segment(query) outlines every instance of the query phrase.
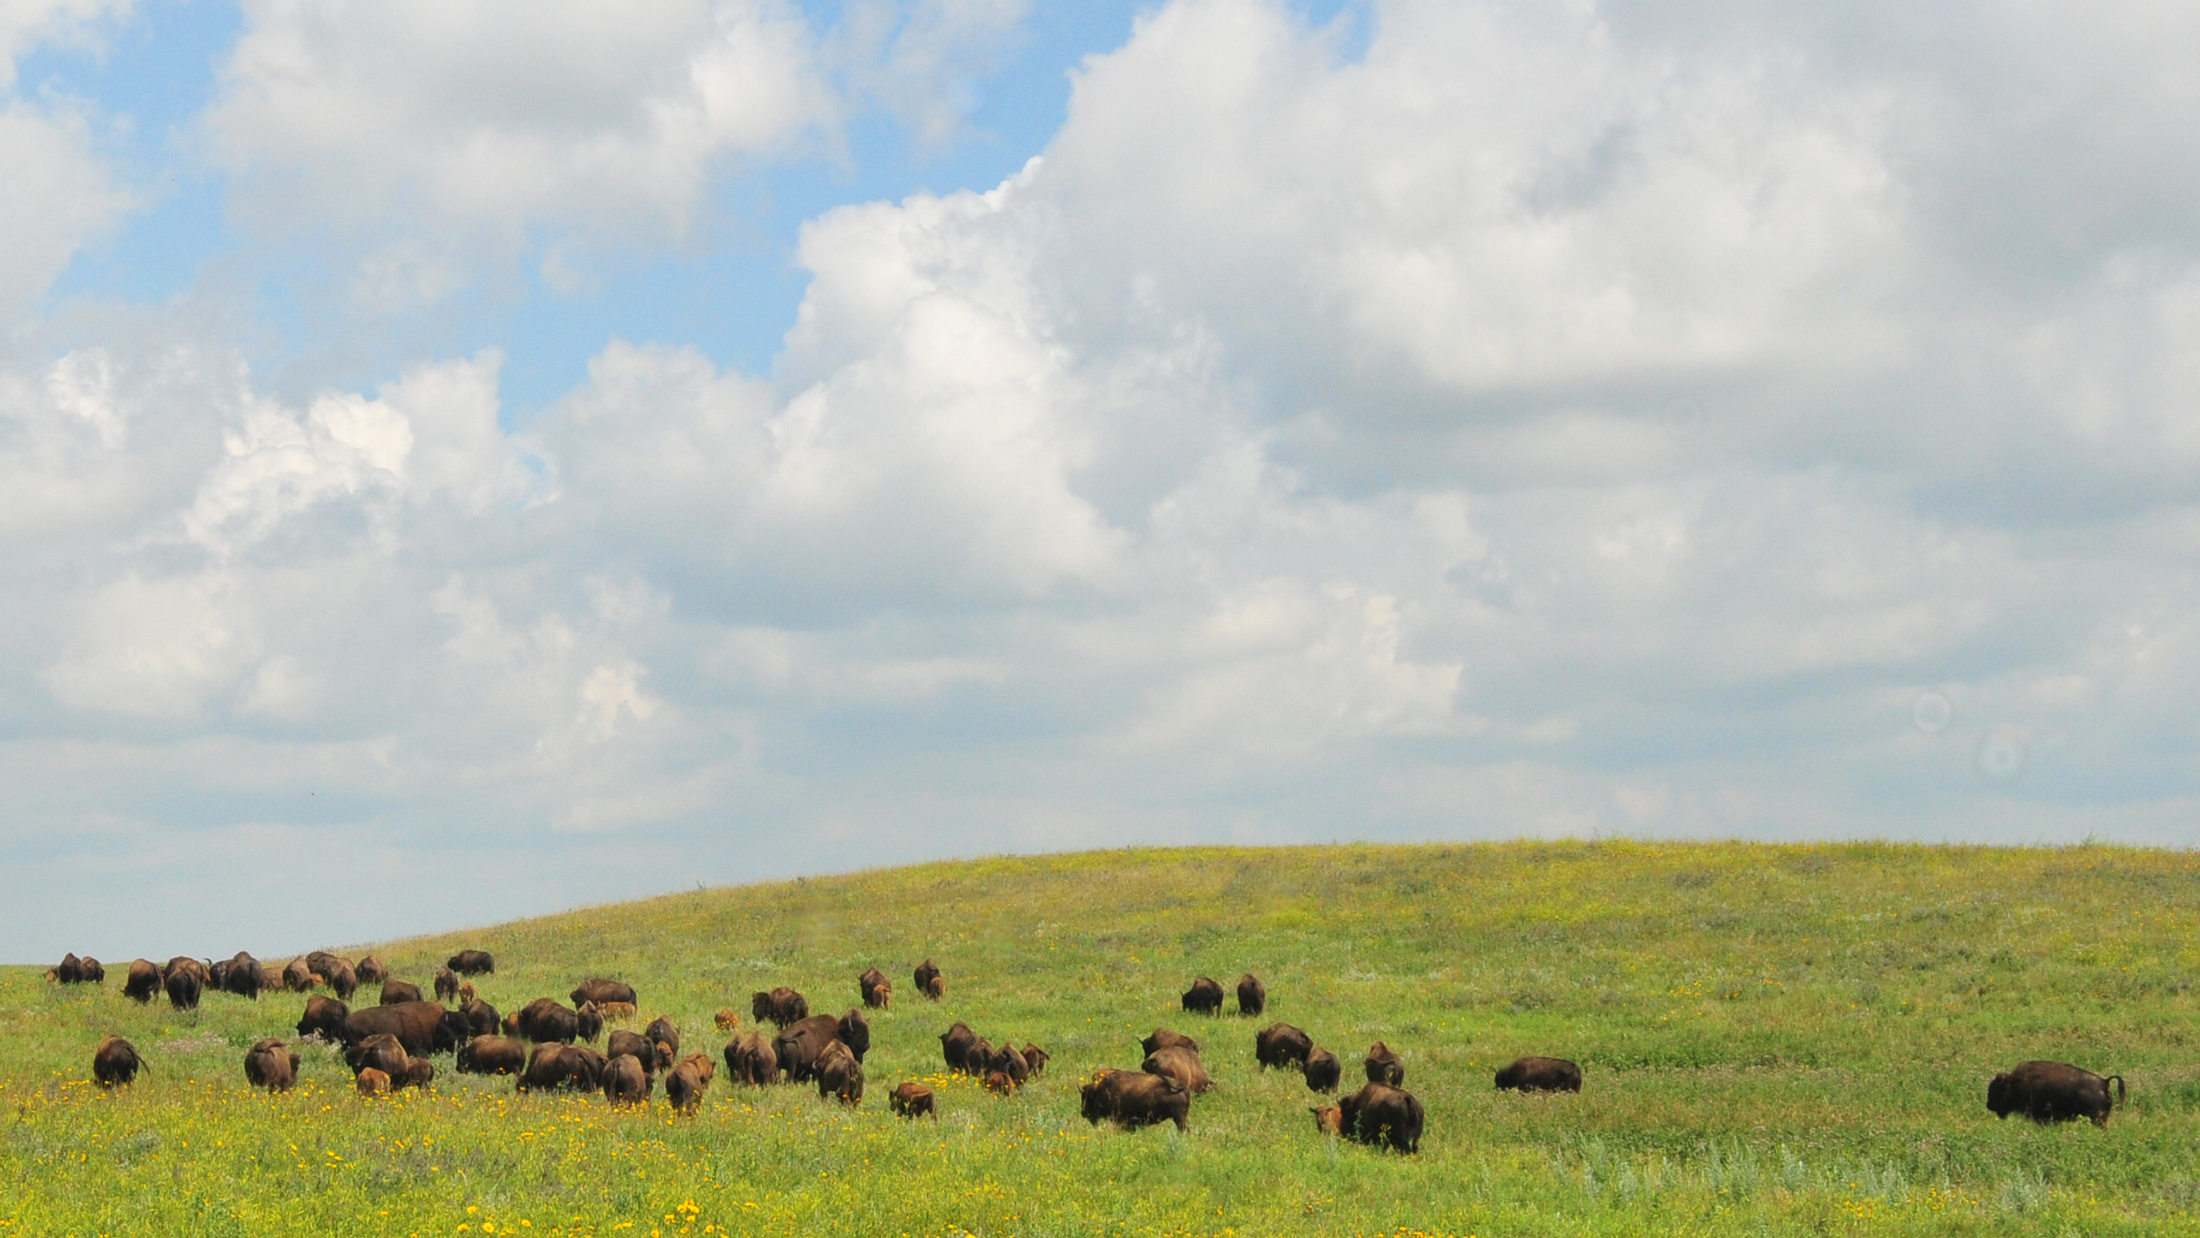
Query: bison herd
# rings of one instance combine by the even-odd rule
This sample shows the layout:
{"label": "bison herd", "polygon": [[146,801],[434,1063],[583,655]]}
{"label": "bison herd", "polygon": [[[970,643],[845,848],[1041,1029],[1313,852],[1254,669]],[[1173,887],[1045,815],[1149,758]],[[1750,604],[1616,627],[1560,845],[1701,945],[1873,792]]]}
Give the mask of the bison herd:
{"label": "bison herd", "polygon": [[[657,1016],[639,1032],[606,1027],[636,1018],[640,1000],[630,984],[607,978],[586,978],[568,994],[570,1006],[544,996],[506,1015],[480,998],[466,978],[494,974],[496,960],[486,951],[463,949],[437,970],[430,1000],[372,956],[354,962],[321,950],[273,967],[242,951],[228,960],[133,961],[122,992],[142,1004],[164,995],[176,1010],[195,1010],[207,991],[257,1000],[263,992],[307,993],[297,1037],[339,1046],[359,1091],[370,1096],[432,1085],[437,1072],[430,1058],[450,1053],[459,1074],[512,1077],[517,1091],[563,1090],[601,1094],[614,1106],[645,1105],[661,1080],[666,1100],[678,1113],[695,1113],[717,1071],[710,1053],[681,1053],[681,1034],[670,1019]],[[839,1015],[811,1014],[805,996],[786,986],[752,994],[754,1028],[741,1034],[734,1010],[717,1011],[715,1027],[732,1036],[721,1051],[730,1085],[815,1084],[822,1098],[853,1106],[863,1100],[870,1025],[863,1011],[891,1008],[892,981],[873,966],[856,978],[861,1005]],[[1159,1027],[1139,1044],[1144,1057],[1136,1071],[1100,1066],[1080,1086],[1082,1117],[1132,1130],[1167,1122],[1186,1131],[1192,1098],[1214,1088],[1195,1038]],[[1406,1064],[1395,1050],[1376,1040],[1362,1058],[1365,1085],[1327,1105],[1310,1106],[1318,1131],[1403,1153],[1417,1152],[1426,1119],[1422,1103],[1405,1088]],[[2027,1061],[1991,1079],[1985,1103],[1998,1118],[2017,1113],[2041,1124],[2085,1118],[2102,1127],[2124,1095],[2124,1080],[2052,1061]],[[939,1036],[945,1067],[1006,1098],[1045,1072],[1050,1055],[1034,1043],[990,1042],[959,1020]],[[1294,1069],[1317,1096],[1337,1093],[1342,1073],[1339,1057],[1292,1024],[1276,1022],[1254,1033],[1253,1057],[1260,1069]],[[1525,1092],[1580,1092],[1582,1068],[1564,1058],[1527,1056],[1495,1072],[1495,1088]],[[285,1040],[269,1036],[244,1054],[244,1075],[252,1087],[284,1092],[295,1086],[302,1058]],[[147,1065],[128,1040],[108,1034],[93,1048],[92,1075],[103,1088],[130,1084]],[[892,1112],[911,1119],[937,1116],[935,1093],[923,1083],[905,1080],[888,1093]],[[56,984],[104,984],[105,969],[97,959],[70,954],[46,974]],[[1180,1000],[1184,1012],[1220,1015],[1227,997],[1219,981],[1200,976]],[[1249,973],[1235,985],[1239,1014],[1254,1017],[1267,1009],[1265,984]],[[937,1002],[945,993],[944,975],[929,957],[913,972],[913,990]],[[378,1004],[353,1009],[349,1000],[374,985]]]}

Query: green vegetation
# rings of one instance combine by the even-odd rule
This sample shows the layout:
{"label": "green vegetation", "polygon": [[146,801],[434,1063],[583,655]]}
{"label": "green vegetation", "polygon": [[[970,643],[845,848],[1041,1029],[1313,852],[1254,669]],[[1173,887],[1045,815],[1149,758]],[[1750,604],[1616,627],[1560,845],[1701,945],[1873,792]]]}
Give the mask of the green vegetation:
{"label": "green vegetation", "polygon": [[[710,1015],[776,983],[801,988],[820,1012],[854,1005],[857,973],[875,963],[896,980],[895,1008],[874,1015],[867,1101],[850,1113],[792,1086],[744,1092],[720,1074],[699,1117],[613,1113],[596,1097],[514,1096],[511,1081],[459,1077],[442,1057],[435,1091],[374,1102],[355,1095],[334,1052],[309,1048],[299,1091],[271,1098],[245,1088],[240,1059],[257,1036],[290,1032],[304,999],[211,997],[197,1016],[123,1000],[119,958],[104,989],[55,989],[30,968],[0,969],[0,1173],[0,1234],[427,1234],[1390,1235],[1943,1233],[2085,1235],[2200,1231],[2200,1071],[2192,1045],[2200,856],[2111,848],[2028,850],[1604,843],[1138,851],[955,863],[689,894],[373,948],[403,978],[425,983],[445,954],[478,944],[500,960],[482,995],[505,1011],[599,973],[635,983],[644,1015],[670,1013],[690,1047],[721,1048]],[[1345,1059],[1349,1080],[1375,1038],[1401,1050],[1430,1121],[1421,1156],[1397,1157],[1316,1136],[1299,1079],[1254,1068],[1252,1032],[1273,1018],[1302,1026]],[[1077,1077],[1095,1065],[1137,1066],[1137,1038],[1161,1024],[1199,1036],[1219,1090],[1194,1102],[1191,1132],[1093,1130],[1077,1116]],[[2126,1075],[2131,1099],[2106,1129],[1996,1121],[1982,1103],[1993,1070],[2036,1056]],[[958,1017],[987,1037],[1037,1041],[1055,1055],[1048,1076],[1011,1099],[940,1077],[937,1034]],[[1491,1071],[1522,1052],[1575,1057],[1588,1077],[1581,1096],[1495,1095]],[[1231,985],[1249,969],[1269,984],[1267,1019],[1186,1017],[1176,996],[1201,973]],[[137,1043],[152,1074],[109,1095],[86,1082],[92,1043],[110,1029]],[[884,1094],[905,1078],[931,1078],[943,1107],[936,1126],[893,1119]],[[947,973],[948,1000],[935,1006],[908,992],[910,968],[929,953]]]}

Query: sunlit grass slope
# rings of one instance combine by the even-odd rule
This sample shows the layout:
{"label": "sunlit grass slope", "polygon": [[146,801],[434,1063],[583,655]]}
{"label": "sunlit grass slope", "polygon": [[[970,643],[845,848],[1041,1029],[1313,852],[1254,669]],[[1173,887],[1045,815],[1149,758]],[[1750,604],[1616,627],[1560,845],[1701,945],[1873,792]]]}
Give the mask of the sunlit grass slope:
{"label": "sunlit grass slope", "polygon": [[[1126,851],[946,864],[687,894],[373,948],[420,983],[458,946],[493,949],[501,969],[480,986],[505,1011],[596,973],[626,978],[697,1047],[720,1048],[709,1015],[775,983],[799,987],[820,1011],[853,1006],[857,972],[875,963],[897,982],[895,1008],[875,1016],[869,1099],[849,1113],[800,1088],[739,1091],[720,1075],[699,1118],[610,1113],[599,1098],[514,1097],[512,1083],[442,1074],[433,1093],[374,1103],[352,1095],[340,1059],[312,1049],[299,1092],[271,1098],[246,1089],[239,1062],[255,1037],[289,1030],[303,999],[211,997],[196,1017],[126,1002],[116,959],[105,990],[55,990],[27,968],[0,973],[1,1234],[1219,1234],[2111,1234],[2200,1231],[2200,1067],[2194,1045],[2200,857],[2125,849],[2001,850],[1857,846],[1604,844]],[[1182,1016],[1177,995],[1200,973],[1230,984],[1247,969],[1267,979],[1271,1017],[1303,1026],[1358,1073],[1360,1052],[1378,1037],[1401,1051],[1430,1123],[1419,1157],[1382,1154],[1317,1137],[1298,1078],[1254,1068],[1252,1020]],[[1077,1116],[1077,1077],[1096,1065],[1137,1066],[1137,1037],[1164,1023],[1200,1037],[1219,1089],[1194,1103],[1190,1133],[1094,1131]],[[1992,1070],[2036,1056],[2126,1075],[2132,1099],[2105,1130],[1995,1121],[1981,1103]],[[1009,1100],[939,1077],[938,1034],[958,1017],[993,1039],[1036,1040],[1055,1055],[1045,1080]],[[1522,1052],[1573,1056],[1588,1076],[1580,1096],[1494,1095],[1492,1069]],[[92,1042],[110,1029],[134,1040],[152,1073],[110,1096],[85,1083]],[[883,1101],[897,1080],[929,1077],[942,1096],[937,1125],[894,1120]],[[928,954],[946,970],[949,999],[935,1006],[908,993],[910,968]]]}

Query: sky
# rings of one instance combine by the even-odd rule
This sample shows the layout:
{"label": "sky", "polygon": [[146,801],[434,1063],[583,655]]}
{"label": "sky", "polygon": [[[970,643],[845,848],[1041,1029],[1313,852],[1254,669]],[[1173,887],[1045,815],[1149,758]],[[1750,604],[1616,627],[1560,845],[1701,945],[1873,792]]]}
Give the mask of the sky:
{"label": "sky", "polygon": [[1806,4],[1785,0],[1175,0],[1146,4],[1020,0],[240,0],[0,0],[0,792],[0,957],[283,954],[708,885],[959,856],[1158,843],[1608,837],[2191,845],[2200,795],[2200,18],[2192,5]]}

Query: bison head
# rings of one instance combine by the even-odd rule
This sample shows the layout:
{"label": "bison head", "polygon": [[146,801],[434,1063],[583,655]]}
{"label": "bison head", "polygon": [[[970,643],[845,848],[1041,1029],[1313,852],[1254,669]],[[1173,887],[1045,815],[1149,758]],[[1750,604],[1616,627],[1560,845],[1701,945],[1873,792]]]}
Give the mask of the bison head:
{"label": "bison head", "polygon": [[867,1021],[858,1010],[851,1009],[839,1020],[839,1039],[849,1046],[857,1061],[861,1061],[870,1046],[870,1033]]}
{"label": "bison head", "polygon": [[2010,1097],[2010,1076],[2006,1073],[1994,1075],[1987,1090],[1987,1108],[1999,1118],[2004,1118],[2017,1107]]}
{"label": "bison head", "polygon": [[460,1046],[469,1043],[473,1035],[472,1024],[462,1011],[444,1011],[439,1018],[433,1036],[433,1048],[435,1052],[453,1052]]}

